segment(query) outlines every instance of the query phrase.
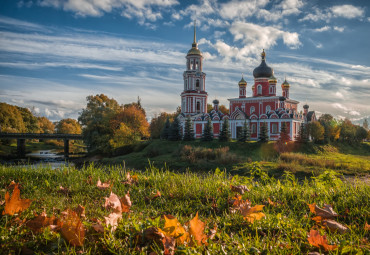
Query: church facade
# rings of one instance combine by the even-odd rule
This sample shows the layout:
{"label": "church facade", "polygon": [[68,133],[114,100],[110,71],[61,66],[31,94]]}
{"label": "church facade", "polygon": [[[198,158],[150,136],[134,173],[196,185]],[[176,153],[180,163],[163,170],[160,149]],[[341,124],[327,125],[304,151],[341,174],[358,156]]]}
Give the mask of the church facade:
{"label": "church facade", "polygon": [[206,75],[203,71],[203,57],[196,41],[196,31],[194,25],[194,40],[191,47],[186,56],[186,69],[183,74],[184,84],[184,88],[181,94],[181,113],[178,117],[182,126],[183,132],[186,118],[190,117],[193,122],[195,135],[196,139],[201,137],[206,124],[210,119],[213,129],[214,137],[218,137],[225,119],[229,122],[231,137],[236,140],[245,122],[247,122],[250,129],[251,140],[258,140],[259,134],[262,124],[267,126],[270,140],[275,140],[279,139],[280,131],[284,122],[292,140],[296,140],[301,124],[307,122],[315,120],[315,111],[308,111],[309,106],[307,104],[303,106],[304,112],[298,112],[298,101],[290,98],[290,85],[286,79],[281,85],[282,90],[281,95],[277,95],[278,84],[274,74],[273,68],[269,67],[266,62],[266,53],[263,51],[261,55],[261,64],[253,70],[254,83],[251,88],[251,93],[248,97],[247,86],[247,82],[242,77],[235,88],[239,93],[238,97],[228,99],[229,103],[229,114],[223,114],[219,109],[219,100],[213,100],[213,110],[207,113],[207,102],[208,94],[206,91]]}

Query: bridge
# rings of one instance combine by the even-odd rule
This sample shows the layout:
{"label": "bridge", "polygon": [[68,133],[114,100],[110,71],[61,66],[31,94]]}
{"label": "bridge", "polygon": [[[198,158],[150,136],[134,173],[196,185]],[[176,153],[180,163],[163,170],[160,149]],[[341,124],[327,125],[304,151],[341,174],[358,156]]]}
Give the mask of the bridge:
{"label": "bridge", "polygon": [[42,133],[1,133],[0,131],[0,139],[17,139],[17,150],[18,156],[23,157],[25,156],[26,152],[26,139],[45,139],[60,140],[64,140],[64,153],[65,157],[69,157],[69,140],[82,140],[83,138],[81,134],[64,134],[56,133],[52,134]]}

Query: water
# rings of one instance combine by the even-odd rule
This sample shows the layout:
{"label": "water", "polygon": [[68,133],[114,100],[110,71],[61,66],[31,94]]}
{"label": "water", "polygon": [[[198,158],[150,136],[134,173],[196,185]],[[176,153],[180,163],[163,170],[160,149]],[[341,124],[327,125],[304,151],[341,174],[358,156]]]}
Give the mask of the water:
{"label": "water", "polygon": [[26,165],[31,168],[44,167],[50,167],[53,169],[60,168],[66,166],[73,166],[74,164],[70,162],[69,162],[65,159],[64,155],[57,154],[57,151],[53,150],[37,150],[39,151],[34,151],[30,153],[26,154],[26,157],[30,159],[30,164]]}

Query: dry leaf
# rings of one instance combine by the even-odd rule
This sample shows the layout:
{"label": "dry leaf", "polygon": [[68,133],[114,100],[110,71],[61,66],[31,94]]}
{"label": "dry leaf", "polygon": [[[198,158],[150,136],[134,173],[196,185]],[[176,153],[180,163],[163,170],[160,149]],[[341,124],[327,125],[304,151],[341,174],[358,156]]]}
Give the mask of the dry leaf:
{"label": "dry leaf", "polygon": [[209,232],[207,236],[208,239],[213,239],[215,236],[217,232],[217,226],[216,224],[214,228],[209,230]]}
{"label": "dry leaf", "polygon": [[157,190],[157,192],[156,193],[152,192],[153,197],[151,198],[152,200],[155,199],[159,197],[161,197],[161,193]]}
{"label": "dry leaf", "polygon": [[108,189],[109,188],[111,184],[109,182],[105,183],[102,183],[100,179],[99,179],[96,186],[100,189]]}
{"label": "dry leaf", "polygon": [[367,231],[369,231],[370,230],[370,226],[369,223],[368,225],[366,221],[365,223],[364,230]]}
{"label": "dry leaf", "polygon": [[308,238],[307,238],[310,244],[314,246],[319,248],[322,247],[327,251],[331,251],[337,249],[337,245],[328,245],[327,240],[325,235],[323,236],[321,236],[317,230],[311,229],[309,234]]}
{"label": "dry leaf", "polygon": [[107,226],[111,225],[112,226],[111,230],[113,231],[117,228],[119,220],[122,218],[122,213],[114,213],[116,212],[109,214],[109,216],[107,217],[103,217],[105,218],[105,222]]}
{"label": "dry leaf", "polygon": [[117,213],[121,213],[122,211],[121,201],[120,200],[118,196],[112,192],[108,198],[105,198],[105,201],[104,208],[109,209],[113,209],[113,211]]}
{"label": "dry leaf", "polygon": [[57,218],[56,220],[55,216],[47,217],[47,213],[43,212],[42,213],[26,223],[26,226],[35,232],[42,232],[43,229],[51,225],[56,225],[57,223]]}
{"label": "dry leaf", "polygon": [[250,191],[246,185],[241,185],[235,186],[231,185],[231,191],[236,192],[242,194],[246,193],[244,192],[248,192]]}
{"label": "dry leaf", "polygon": [[159,229],[155,227],[151,227],[144,230],[143,235],[146,239],[153,240],[158,243],[163,242],[161,241],[165,238],[165,234]]}
{"label": "dry leaf", "polygon": [[205,227],[205,223],[199,220],[198,216],[198,212],[197,212],[195,217],[189,222],[189,232],[192,238],[194,238],[194,239],[198,245],[205,244],[206,244],[207,237],[204,233]]}
{"label": "dry leaf", "polygon": [[9,192],[7,191],[5,195],[5,206],[4,210],[2,214],[14,215],[16,213],[21,212],[25,210],[29,207],[31,203],[31,199],[21,199],[20,196],[19,184],[15,184],[14,187],[13,192],[11,198]]}
{"label": "dry leaf", "polygon": [[174,255],[175,253],[175,251],[176,239],[172,237],[166,236],[162,239],[162,240],[164,248],[164,255]]}
{"label": "dry leaf", "polygon": [[322,223],[320,222],[324,219],[320,216],[316,216],[311,219],[313,220],[317,223]]}
{"label": "dry leaf", "polygon": [[239,207],[239,209],[241,213],[244,217],[246,219],[251,223],[255,222],[253,221],[255,220],[259,220],[266,216],[265,215],[265,214],[261,212],[259,212],[263,210],[264,205],[257,205],[253,207],[249,206],[251,205],[250,201],[246,200],[246,201],[242,203]]}
{"label": "dry leaf", "polygon": [[58,192],[59,193],[63,194],[67,196],[69,195],[71,191],[69,189],[62,186],[60,186]]}
{"label": "dry leaf", "polygon": [[60,229],[62,237],[72,245],[75,246],[83,246],[85,234],[85,230],[83,225],[81,221],[76,212],[73,211],[69,209],[65,210],[62,214],[61,220],[57,223],[61,229]]}
{"label": "dry leaf", "polygon": [[283,204],[281,203],[283,202],[274,202],[269,198],[268,197],[268,202],[271,206],[276,207]]}
{"label": "dry leaf", "polygon": [[122,212],[129,212],[130,210],[130,206],[131,208],[132,203],[130,199],[130,195],[128,191],[128,193],[120,199],[122,210]]}
{"label": "dry leaf", "polygon": [[159,229],[160,232],[167,236],[175,238],[178,245],[184,244],[184,242],[188,242],[189,235],[179,221],[175,218],[172,219],[168,218],[165,214],[164,218],[165,220],[165,225],[163,229]]}
{"label": "dry leaf", "polygon": [[77,213],[77,215],[80,217],[85,218],[85,208],[83,206],[79,205],[73,210]]}
{"label": "dry leaf", "polygon": [[328,219],[333,218],[339,215],[333,210],[333,209],[331,205],[325,204],[323,208],[318,207],[315,203],[311,204],[308,204],[308,205],[310,209],[311,213],[315,213],[318,216],[320,216],[324,219]]}
{"label": "dry leaf", "polygon": [[322,222],[324,226],[326,226],[329,230],[333,232],[337,232],[341,234],[343,234],[349,231],[349,229],[345,226],[333,220],[323,220]]}
{"label": "dry leaf", "polygon": [[126,175],[126,180],[121,183],[129,185],[136,184],[137,184],[138,180],[138,176],[136,175],[131,176],[129,172]]}
{"label": "dry leaf", "polygon": [[92,226],[95,231],[98,232],[104,233],[104,227],[99,219],[98,221],[97,219],[96,224],[95,222]]}

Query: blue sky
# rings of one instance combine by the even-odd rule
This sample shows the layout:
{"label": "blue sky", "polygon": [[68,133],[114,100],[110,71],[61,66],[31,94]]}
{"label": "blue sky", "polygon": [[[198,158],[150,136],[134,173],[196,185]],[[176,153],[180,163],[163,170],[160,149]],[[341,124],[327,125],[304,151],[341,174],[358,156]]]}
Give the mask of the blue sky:
{"label": "blue sky", "polygon": [[[301,101],[300,108],[306,101],[312,110],[333,114],[337,118],[347,118],[360,123],[366,118],[370,119],[370,1],[314,1],[292,0],[221,1],[205,0],[195,1],[159,0],[2,0],[0,11],[0,101],[31,108],[40,116],[46,116],[52,120],[71,117],[76,119],[86,103],[86,96],[103,93],[123,104],[135,101],[139,95],[150,118],[163,111],[172,112],[180,105],[180,94],[183,88],[182,74],[185,68],[185,55],[191,47],[193,33],[192,29],[193,20],[197,19],[197,38],[204,57],[204,70],[207,74],[206,89],[209,94],[209,102],[216,98],[223,104],[228,104],[227,98],[238,97],[237,84],[243,74],[248,83],[247,95],[251,95],[253,80],[252,71],[260,63],[260,52],[265,49],[268,63],[273,69],[280,85],[286,75],[291,85],[291,98]],[[278,93],[282,93],[279,85]]]}

